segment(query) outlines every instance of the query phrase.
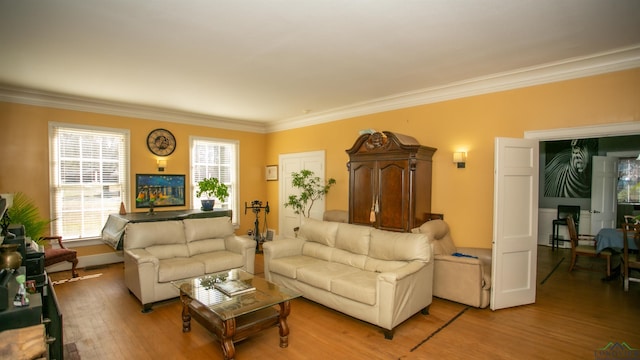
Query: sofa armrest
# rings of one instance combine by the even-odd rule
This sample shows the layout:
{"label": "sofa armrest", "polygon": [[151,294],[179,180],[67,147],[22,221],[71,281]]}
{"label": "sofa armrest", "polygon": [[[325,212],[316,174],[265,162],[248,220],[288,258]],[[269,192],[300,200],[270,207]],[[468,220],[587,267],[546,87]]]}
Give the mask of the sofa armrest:
{"label": "sofa armrest", "polygon": [[145,263],[151,263],[156,268],[159,264],[159,259],[144,249],[128,249],[124,251],[125,255],[128,255],[131,260],[135,262],[139,266]]}
{"label": "sofa armrest", "polygon": [[401,280],[417,272],[425,266],[425,263],[417,261],[414,261],[394,271],[390,272],[383,272],[378,275],[378,279],[391,283]]}
{"label": "sofa armrest", "polygon": [[256,249],[256,241],[252,239],[235,235],[230,235],[225,238],[225,248],[229,251],[240,254],[244,254],[247,249]]}
{"label": "sofa armrest", "polygon": [[490,249],[482,248],[460,247],[456,249],[458,250],[458,252],[478,257],[483,263],[486,263],[491,264],[492,256],[492,250]]}
{"label": "sofa armrest", "polygon": [[229,236],[225,237],[225,246],[226,250],[242,255],[244,260],[244,270],[252,274],[256,273],[255,272],[255,261],[256,241],[247,237],[238,236],[234,235]]}
{"label": "sofa armrest", "polygon": [[271,281],[270,265],[272,260],[285,257],[292,256],[301,255],[303,246],[306,241],[298,238],[285,238],[277,240],[264,242],[263,244],[264,264],[264,273],[267,280]]}
{"label": "sofa armrest", "polygon": [[263,243],[263,249],[265,257],[265,262],[267,262],[267,259],[275,259],[279,258],[292,256],[301,255],[303,246],[306,241],[298,238],[285,238],[277,240],[270,241]]}
{"label": "sofa armrest", "polygon": [[380,273],[377,277],[378,298],[379,304],[377,325],[390,330],[403,321],[417,312],[425,310],[431,304],[433,295],[433,277],[434,265],[433,261],[427,262],[417,261],[413,261],[394,271]]}

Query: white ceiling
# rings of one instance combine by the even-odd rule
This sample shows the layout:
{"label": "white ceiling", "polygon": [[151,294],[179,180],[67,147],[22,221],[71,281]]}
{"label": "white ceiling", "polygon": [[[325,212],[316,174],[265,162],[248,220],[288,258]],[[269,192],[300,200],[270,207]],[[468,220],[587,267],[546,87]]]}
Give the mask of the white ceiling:
{"label": "white ceiling", "polygon": [[290,123],[339,118],[355,113],[401,107],[481,91],[490,91],[498,79],[507,79],[511,87],[580,76],[586,68],[602,72],[640,66],[640,1],[636,0],[319,0],[135,0],[0,0],[0,88],[13,99],[48,96],[58,102],[91,104],[97,107],[107,104],[129,109],[163,111],[168,118],[188,114],[202,123],[225,121],[275,127]]}

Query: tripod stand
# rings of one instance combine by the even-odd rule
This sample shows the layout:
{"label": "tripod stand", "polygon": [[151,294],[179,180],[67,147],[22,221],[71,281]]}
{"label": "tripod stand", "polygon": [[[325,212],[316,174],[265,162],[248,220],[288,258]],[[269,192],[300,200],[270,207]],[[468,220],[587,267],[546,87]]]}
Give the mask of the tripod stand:
{"label": "tripod stand", "polygon": [[266,215],[270,212],[268,201],[265,207],[262,206],[262,202],[258,200],[251,201],[251,206],[248,206],[245,201],[245,214],[247,213],[247,209],[251,208],[256,217],[255,219],[253,232],[252,234],[253,238],[256,242],[256,253],[261,253],[260,245],[265,239],[261,234],[259,228],[259,215],[262,209],[266,210],[265,211],[264,224],[265,222],[264,228],[266,233],[267,225],[267,219]]}

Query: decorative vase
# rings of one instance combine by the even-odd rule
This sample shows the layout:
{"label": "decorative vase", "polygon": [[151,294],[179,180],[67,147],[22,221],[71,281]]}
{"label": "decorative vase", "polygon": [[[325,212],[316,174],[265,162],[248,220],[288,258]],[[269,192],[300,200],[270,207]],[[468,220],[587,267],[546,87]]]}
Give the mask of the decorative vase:
{"label": "decorative vase", "polygon": [[22,255],[17,251],[19,244],[2,244],[0,247],[0,269],[11,269],[15,270],[19,268],[22,262]]}
{"label": "decorative vase", "polygon": [[202,210],[205,211],[212,211],[215,203],[215,200],[211,199],[201,199]]}

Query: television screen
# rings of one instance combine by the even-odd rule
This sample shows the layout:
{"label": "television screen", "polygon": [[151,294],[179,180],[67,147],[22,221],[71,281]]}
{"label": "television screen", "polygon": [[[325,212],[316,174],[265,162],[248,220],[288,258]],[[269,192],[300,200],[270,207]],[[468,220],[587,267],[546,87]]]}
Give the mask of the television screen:
{"label": "television screen", "polygon": [[185,206],[185,175],[168,175],[146,174],[136,174],[136,208],[149,208],[151,204],[155,207]]}

